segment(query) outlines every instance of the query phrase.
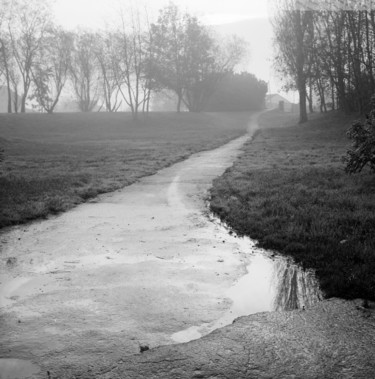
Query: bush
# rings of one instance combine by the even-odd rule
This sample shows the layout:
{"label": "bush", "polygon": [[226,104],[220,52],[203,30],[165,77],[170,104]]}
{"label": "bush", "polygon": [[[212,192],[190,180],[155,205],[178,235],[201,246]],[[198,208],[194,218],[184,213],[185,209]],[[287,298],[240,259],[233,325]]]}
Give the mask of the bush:
{"label": "bush", "polygon": [[264,109],[265,97],[267,90],[267,83],[255,77],[255,75],[245,72],[241,73],[229,73],[218,85],[216,90],[210,98],[207,105],[205,106],[204,111],[213,112],[238,112]]}
{"label": "bush", "polygon": [[348,137],[353,140],[352,149],[348,150],[347,154],[344,158],[346,165],[345,172],[352,173],[360,172],[367,164],[375,174],[375,95],[373,95],[371,99],[371,112],[367,115],[364,123],[359,120],[355,121],[347,133]]}

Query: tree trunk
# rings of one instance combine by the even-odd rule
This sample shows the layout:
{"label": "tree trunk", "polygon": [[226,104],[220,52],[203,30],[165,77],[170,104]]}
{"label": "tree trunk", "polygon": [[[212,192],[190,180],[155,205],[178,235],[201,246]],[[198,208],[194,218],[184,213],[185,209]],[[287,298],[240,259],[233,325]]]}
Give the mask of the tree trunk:
{"label": "tree trunk", "polygon": [[9,79],[7,76],[7,92],[8,96],[7,107],[7,111],[8,113],[12,113],[12,92],[11,92]]}
{"label": "tree trunk", "polygon": [[306,86],[300,84],[299,87],[298,92],[299,90],[299,98],[300,102],[299,106],[300,112],[300,121],[298,122],[302,123],[306,122],[308,119],[307,115],[306,98]]}
{"label": "tree trunk", "polygon": [[310,113],[314,113],[313,104],[313,95],[312,82],[310,77],[309,84],[309,94],[308,99],[309,107],[309,111]]}
{"label": "tree trunk", "polygon": [[25,113],[26,111],[26,94],[23,94],[21,100],[21,113]]}
{"label": "tree trunk", "polygon": [[297,37],[297,84],[299,95],[300,123],[304,123],[308,120],[307,116],[306,101],[307,94],[306,87],[306,80],[304,72],[304,66],[305,60],[303,46],[304,32],[302,28],[302,24],[301,11],[297,10],[295,12],[296,31],[297,33],[296,39]]}
{"label": "tree trunk", "polygon": [[182,96],[181,93],[177,93],[178,98],[177,107],[177,112],[180,113],[181,111]]}

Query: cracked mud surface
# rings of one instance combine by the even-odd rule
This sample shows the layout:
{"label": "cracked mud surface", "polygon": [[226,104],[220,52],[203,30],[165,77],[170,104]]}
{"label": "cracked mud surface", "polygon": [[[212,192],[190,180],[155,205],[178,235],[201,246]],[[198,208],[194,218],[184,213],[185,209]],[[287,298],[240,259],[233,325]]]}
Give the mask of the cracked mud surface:
{"label": "cracked mud surface", "polygon": [[198,340],[174,346],[165,346],[131,357],[126,357],[113,366],[102,370],[85,371],[76,377],[83,378],[115,379],[119,378],[136,379],[146,378],[151,379],[225,378],[229,379],[270,378],[375,378],[375,319],[374,310],[361,309],[359,302],[334,299],[321,302],[306,311],[302,310],[260,313],[237,319],[234,324],[217,330]]}

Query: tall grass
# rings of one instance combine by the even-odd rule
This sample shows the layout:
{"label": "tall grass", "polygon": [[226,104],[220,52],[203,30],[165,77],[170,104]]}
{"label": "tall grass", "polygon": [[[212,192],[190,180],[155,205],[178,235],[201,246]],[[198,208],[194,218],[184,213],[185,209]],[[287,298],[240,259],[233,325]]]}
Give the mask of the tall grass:
{"label": "tall grass", "polygon": [[320,280],[321,286],[327,297],[362,298],[375,299],[375,176],[368,171],[357,175],[346,175],[341,159],[350,144],[345,134],[352,120],[335,113],[325,117],[315,117],[305,125],[297,125],[295,120],[288,120],[286,115],[275,111],[264,115],[261,119],[262,130],[257,134],[256,139],[246,145],[244,152],[232,168],[216,181],[212,190],[211,209],[239,233],[248,235],[257,240],[260,246],[291,256],[305,267],[315,269]]}
{"label": "tall grass", "polygon": [[152,174],[160,169],[185,158],[195,152],[219,146],[245,132],[249,115],[244,113],[232,114],[196,114],[154,113],[135,121],[129,115],[122,113],[115,114],[95,113],[93,114],[38,114],[0,115],[0,145],[5,151],[5,161],[0,162],[0,227],[24,222],[66,210],[100,194],[121,188],[134,182],[143,176]]}

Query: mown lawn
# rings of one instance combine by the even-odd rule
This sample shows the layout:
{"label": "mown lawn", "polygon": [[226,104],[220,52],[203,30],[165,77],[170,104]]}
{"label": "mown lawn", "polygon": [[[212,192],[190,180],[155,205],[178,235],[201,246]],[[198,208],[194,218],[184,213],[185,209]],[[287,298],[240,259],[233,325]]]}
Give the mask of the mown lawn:
{"label": "mown lawn", "polygon": [[99,194],[119,189],[134,182],[141,177],[152,174],[162,168],[181,160],[198,151],[215,148],[244,133],[246,129],[249,114],[244,113],[228,114],[153,113],[134,121],[129,115],[122,113],[112,114],[94,113],[92,114],[38,114],[0,115],[0,148],[5,149],[5,161],[0,163],[0,227],[24,222],[66,210]]}
{"label": "mown lawn", "polygon": [[327,297],[360,298],[375,299],[375,175],[367,171],[353,175],[346,174],[341,159],[351,145],[345,134],[353,119],[333,112],[327,116],[315,116],[308,123],[300,125],[286,114],[273,111],[261,117],[262,130],[258,132],[254,140],[245,146],[244,152],[232,168],[215,181],[211,194],[211,209],[240,234],[247,235],[257,240],[259,245],[293,257],[306,268],[316,269],[321,286]]}

